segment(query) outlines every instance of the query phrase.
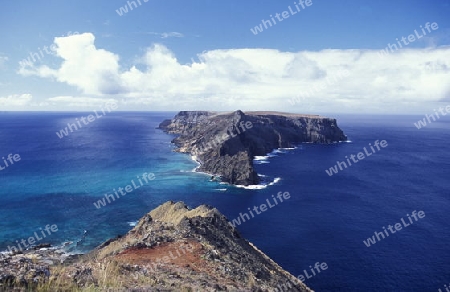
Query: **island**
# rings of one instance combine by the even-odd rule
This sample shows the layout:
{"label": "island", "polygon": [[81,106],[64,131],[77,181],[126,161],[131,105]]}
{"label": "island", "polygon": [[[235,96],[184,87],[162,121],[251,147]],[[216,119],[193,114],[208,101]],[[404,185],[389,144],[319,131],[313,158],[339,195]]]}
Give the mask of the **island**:
{"label": "island", "polygon": [[196,170],[200,172],[208,173],[214,177],[219,177],[221,181],[234,185],[256,185],[260,183],[260,178],[254,168],[253,161],[256,156],[263,156],[278,148],[292,148],[302,143],[334,143],[347,141],[347,137],[338,126],[335,119],[323,117],[318,115],[311,115],[266,111],[256,111],[244,112],[238,110],[233,112],[185,111],[181,111],[172,119],[161,122],[159,128],[167,133],[176,135],[172,142],[177,146],[176,151],[190,154],[200,165]]}

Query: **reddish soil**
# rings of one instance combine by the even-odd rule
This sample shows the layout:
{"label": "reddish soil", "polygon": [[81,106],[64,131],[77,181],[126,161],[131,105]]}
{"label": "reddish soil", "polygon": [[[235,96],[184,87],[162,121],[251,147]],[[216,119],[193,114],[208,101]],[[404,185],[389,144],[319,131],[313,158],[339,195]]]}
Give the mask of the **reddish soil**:
{"label": "reddish soil", "polygon": [[146,265],[154,263],[158,263],[161,265],[172,264],[181,267],[190,267],[196,270],[201,267],[204,261],[201,257],[203,253],[203,249],[202,245],[195,241],[180,241],[182,242],[167,243],[154,248],[131,248],[124,251],[115,257],[116,259],[132,265]]}

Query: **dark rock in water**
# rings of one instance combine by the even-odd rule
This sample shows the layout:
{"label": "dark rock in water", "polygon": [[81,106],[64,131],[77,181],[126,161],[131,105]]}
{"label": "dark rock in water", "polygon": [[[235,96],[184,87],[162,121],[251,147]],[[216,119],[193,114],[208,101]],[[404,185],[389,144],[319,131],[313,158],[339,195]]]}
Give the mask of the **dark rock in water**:
{"label": "dark rock in water", "polygon": [[49,248],[53,246],[49,243],[42,243],[40,244],[39,244],[33,247],[34,250],[37,250],[43,248]]}
{"label": "dark rock in water", "polygon": [[227,183],[238,185],[251,185],[259,183],[259,178],[253,167],[253,160],[255,156],[263,156],[278,148],[291,148],[303,142],[320,143],[331,143],[348,140],[342,130],[338,127],[335,119],[312,115],[307,115],[273,112],[243,112],[239,110],[231,113],[225,113],[202,111],[181,111],[173,119],[163,121],[158,127],[166,132],[178,135],[173,141],[178,147],[177,151],[192,154],[201,165],[197,170],[219,176]]}

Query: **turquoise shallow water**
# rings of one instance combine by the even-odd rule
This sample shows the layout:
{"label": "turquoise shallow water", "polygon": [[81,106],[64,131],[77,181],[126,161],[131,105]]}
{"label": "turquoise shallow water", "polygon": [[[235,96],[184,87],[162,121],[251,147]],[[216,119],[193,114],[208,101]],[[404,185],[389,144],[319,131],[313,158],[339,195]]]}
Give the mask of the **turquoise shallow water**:
{"label": "turquoise shallow water", "polygon": [[[22,159],[4,171],[0,177],[2,203],[0,207],[2,223],[0,245],[2,249],[16,240],[33,233],[37,228],[50,224],[57,224],[60,230],[47,240],[55,244],[65,241],[78,242],[86,230],[88,234],[75,250],[86,251],[112,236],[126,232],[130,229],[129,222],[135,221],[156,206],[170,199],[176,200],[185,199],[187,186],[191,192],[205,193],[202,189],[208,186],[213,188],[204,175],[190,172],[196,165],[189,156],[172,152],[173,146],[170,142],[172,137],[155,128],[162,119],[173,115],[125,114],[112,114],[60,139],[54,134],[66,123],[82,115],[80,114],[8,114],[3,116],[1,134],[3,138],[1,148],[6,153],[19,153]],[[154,173],[156,179],[98,210],[92,205],[106,193],[112,194],[113,189],[123,188],[145,172]]]}
{"label": "turquoise shallow water", "polygon": [[[258,172],[268,176],[270,182],[279,176],[279,183],[261,190],[248,190],[210,182],[209,176],[191,172],[196,166],[189,156],[173,152],[172,137],[155,128],[163,119],[172,117],[175,113],[112,113],[60,140],[55,133],[69,122],[85,114],[79,113],[1,113],[0,118],[0,156],[19,153],[22,160],[0,172],[0,251],[49,224],[57,224],[59,230],[43,241],[58,244],[71,240],[70,251],[85,252],[110,238],[128,231],[133,223],[149,211],[168,200],[181,200],[193,207],[205,203],[216,207],[231,219],[262,203],[278,192],[290,192],[290,199],[247,221],[238,227],[242,234],[290,272],[297,275],[317,262],[326,262],[329,268],[305,282],[317,291],[435,291],[450,281],[450,251],[447,244],[450,240],[448,225],[450,159],[448,153],[450,130],[449,120],[441,120],[418,131],[413,125],[420,117],[376,117],[348,116],[338,117],[339,125],[353,142],[330,145],[304,144],[293,150],[279,151],[263,163],[256,165]],[[324,171],[346,156],[357,152],[377,139],[385,139],[390,143],[387,148],[330,178]],[[362,243],[376,231],[381,231],[383,226],[397,222],[413,210],[423,210],[427,216],[418,222],[368,248]],[[100,209],[96,209],[93,204],[115,188],[124,187],[145,172],[155,173],[155,180]]]}

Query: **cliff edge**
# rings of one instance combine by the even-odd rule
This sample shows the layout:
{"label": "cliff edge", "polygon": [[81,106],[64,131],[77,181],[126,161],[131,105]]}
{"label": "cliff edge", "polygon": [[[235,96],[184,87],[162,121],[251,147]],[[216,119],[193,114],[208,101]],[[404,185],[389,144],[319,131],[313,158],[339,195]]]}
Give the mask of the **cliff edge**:
{"label": "cliff edge", "polygon": [[335,119],[328,118],[315,115],[306,115],[276,112],[243,112],[239,110],[234,112],[226,113],[203,111],[181,111],[173,119],[163,121],[158,127],[167,133],[178,135],[173,141],[177,147],[177,151],[192,154],[201,165],[197,170],[221,177],[222,181],[236,185],[254,185],[260,182],[258,175],[253,166],[253,159],[257,156],[263,156],[278,148],[291,148],[303,142],[320,143],[331,143],[348,140],[342,130],[338,127]]}

